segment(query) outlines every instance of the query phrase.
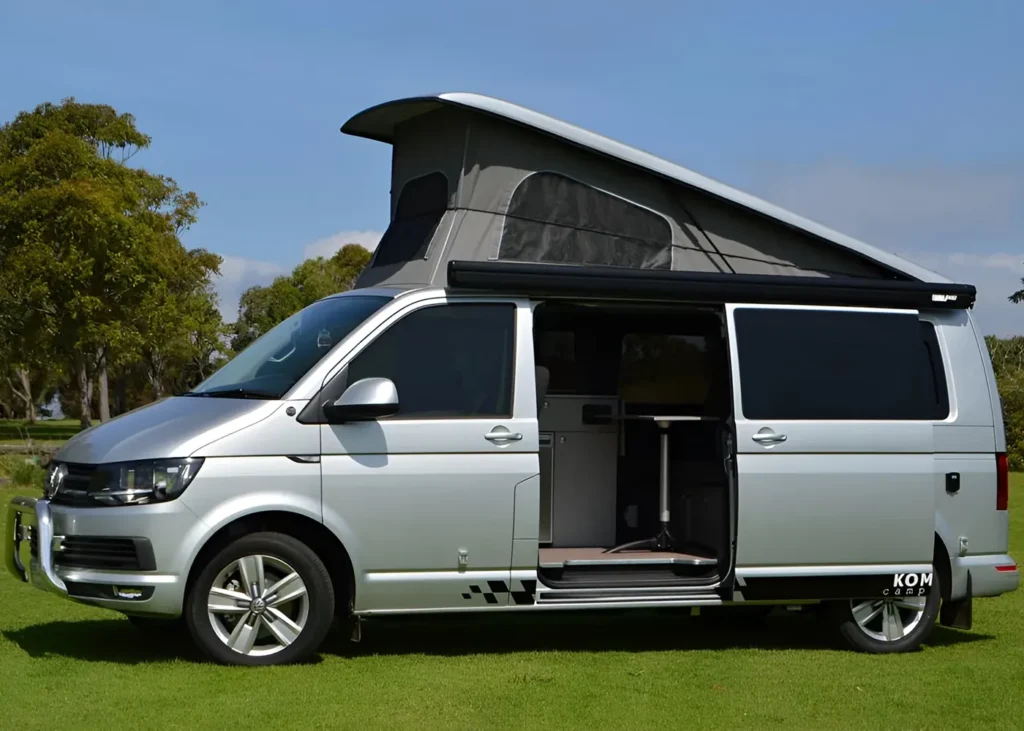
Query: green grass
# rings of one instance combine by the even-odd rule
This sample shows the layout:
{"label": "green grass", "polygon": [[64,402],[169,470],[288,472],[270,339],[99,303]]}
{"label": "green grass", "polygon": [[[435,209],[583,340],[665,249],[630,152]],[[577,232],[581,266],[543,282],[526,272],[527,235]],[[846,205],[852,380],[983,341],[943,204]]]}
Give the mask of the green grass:
{"label": "green grass", "polygon": [[30,438],[35,442],[50,443],[65,441],[81,431],[80,421],[72,419],[63,420],[38,421],[34,424],[24,420],[0,420],[0,443],[19,444]]}
{"label": "green grass", "polygon": [[[202,661],[188,643],[166,638],[150,641],[114,613],[73,604],[18,583],[4,574],[0,586],[0,727],[21,729],[147,726],[161,728],[664,728],[1024,728],[1024,591],[974,603],[975,626],[969,633],[937,627],[928,646],[918,652],[893,656],[861,656],[829,644],[807,617],[779,617],[762,626],[729,624],[671,614],[554,614],[367,622],[362,644],[352,645],[340,631],[330,639],[320,661],[302,666],[258,669],[217,667]],[[1024,475],[1014,475],[1011,550],[1024,559]],[[4,503],[17,491],[2,489]]]}
{"label": "green grass", "polygon": [[45,471],[41,465],[42,461],[39,457],[22,454],[0,454],[0,484],[10,481],[17,486],[33,489],[42,487]]}

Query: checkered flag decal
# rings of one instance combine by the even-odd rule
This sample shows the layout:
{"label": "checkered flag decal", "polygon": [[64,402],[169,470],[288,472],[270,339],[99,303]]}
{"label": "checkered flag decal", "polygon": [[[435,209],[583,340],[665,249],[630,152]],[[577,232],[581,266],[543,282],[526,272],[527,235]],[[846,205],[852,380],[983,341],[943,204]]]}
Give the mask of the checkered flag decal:
{"label": "checkered flag decal", "polygon": [[507,603],[509,593],[514,604],[521,605],[533,604],[536,585],[536,580],[515,580],[511,589],[504,581],[488,581],[485,588],[475,584],[469,586],[469,592],[461,594],[464,600],[478,602],[480,597],[487,604],[495,605]]}

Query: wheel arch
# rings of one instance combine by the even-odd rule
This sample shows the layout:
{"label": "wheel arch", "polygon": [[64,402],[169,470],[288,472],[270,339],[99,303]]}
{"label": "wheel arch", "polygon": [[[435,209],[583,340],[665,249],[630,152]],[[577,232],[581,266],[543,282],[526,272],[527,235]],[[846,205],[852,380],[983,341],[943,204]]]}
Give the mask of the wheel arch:
{"label": "wheel arch", "polygon": [[266,531],[284,534],[302,542],[315,552],[327,568],[335,593],[336,613],[345,617],[350,613],[355,597],[355,573],[349,553],[339,538],[323,524],[307,516],[294,512],[275,510],[246,514],[227,523],[210,536],[196,554],[191,564],[186,581],[184,595],[187,600],[196,579],[212,556],[235,540],[247,534]]}

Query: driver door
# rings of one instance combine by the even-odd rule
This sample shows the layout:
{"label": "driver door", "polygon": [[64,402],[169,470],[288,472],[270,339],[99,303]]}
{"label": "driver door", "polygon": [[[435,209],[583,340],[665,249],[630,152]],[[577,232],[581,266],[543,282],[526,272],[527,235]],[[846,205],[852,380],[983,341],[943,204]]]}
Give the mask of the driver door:
{"label": "driver door", "polygon": [[399,407],[395,415],[368,421],[320,425],[324,518],[342,522],[348,534],[346,543],[356,574],[355,607],[358,611],[490,607],[508,603],[516,485],[539,473],[532,350],[516,345],[530,342],[531,320],[529,306],[508,300],[432,301],[407,310],[355,350],[336,377],[325,385],[323,399],[336,398],[346,387],[364,378],[389,378],[397,388]]}

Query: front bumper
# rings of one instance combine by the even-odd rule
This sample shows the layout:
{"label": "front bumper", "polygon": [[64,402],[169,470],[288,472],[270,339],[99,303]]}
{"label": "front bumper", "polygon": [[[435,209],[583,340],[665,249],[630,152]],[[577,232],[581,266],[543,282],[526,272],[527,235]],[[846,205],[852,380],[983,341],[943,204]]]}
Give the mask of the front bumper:
{"label": "front bumper", "polygon": [[[29,583],[43,590],[80,602],[104,607],[131,614],[167,617],[181,616],[184,582],[176,572],[108,570],[61,565],[58,555],[61,544],[67,535],[125,535],[124,531],[133,532],[133,528],[143,528],[154,516],[126,508],[74,509],[51,505],[49,500],[15,496],[8,506],[4,542],[5,561],[8,571],[21,581]],[[168,541],[162,541],[157,553],[167,554]],[[173,516],[161,511],[162,522],[175,521]],[[122,511],[115,516],[110,511]]]}
{"label": "front bumper", "polygon": [[[64,596],[68,595],[66,584],[56,573],[52,552],[54,540],[53,523],[48,501],[34,498],[15,497],[8,506],[6,546],[5,557],[8,570],[23,582],[29,582],[40,588]],[[23,547],[23,543],[29,548],[27,564]]]}

